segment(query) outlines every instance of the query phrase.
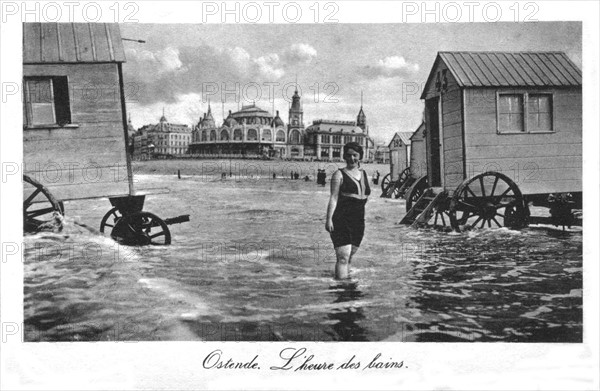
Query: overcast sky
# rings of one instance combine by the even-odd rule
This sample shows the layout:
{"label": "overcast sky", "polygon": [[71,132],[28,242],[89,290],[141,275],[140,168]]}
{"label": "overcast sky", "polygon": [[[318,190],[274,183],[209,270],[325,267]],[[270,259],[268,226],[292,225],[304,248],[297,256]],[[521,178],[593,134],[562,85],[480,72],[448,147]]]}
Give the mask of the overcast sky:
{"label": "overcast sky", "polygon": [[[306,126],[319,119],[355,120],[361,104],[361,90],[364,94],[363,105],[371,135],[378,141],[389,141],[395,132],[415,130],[421,119],[423,104],[419,99],[420,91],[413,92],[425,82],[438,51],[564,51],[581,69],[581,24],[577,22],[543,22],[537,23],[385,24],[256,24],[197,24],[121,24],[122,37],[146,40],[143,44],[124,41],[127,61],[124,67],[124,77],[132,101],[128,102],[128,111],[135,127],[158,122],[164,106],[166,118],[173,123],[195,124],[209,105],[206,101],[210,96],[212,111],[219,126],[223,121],[222,113],[249,104],[261,94],[256,104],[267,111],[279,110],[284,122],[288,121],[288,102],[283,96],[291,97],[294,88],[289,86],[297,80],[301,92]],[[237,83],[240,95],[238,100],[233,95]],[[231,94],[222,93],[223,82]]]}

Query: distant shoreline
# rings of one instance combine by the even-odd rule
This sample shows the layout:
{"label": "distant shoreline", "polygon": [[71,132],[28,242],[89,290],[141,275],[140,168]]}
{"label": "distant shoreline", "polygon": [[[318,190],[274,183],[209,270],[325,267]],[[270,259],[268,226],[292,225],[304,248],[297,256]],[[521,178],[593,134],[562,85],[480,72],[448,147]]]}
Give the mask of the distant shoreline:
{"label": "distant shoreline", "polygon": [[[198,175],[219,177],[223,174],[235,176],[256,176],[272,178],[274,173],[277,178],[290,178],[292,172],[297,172],[300,180],[309,175],[309,178],[314,179],[318,169],[324,169],[329,178],[334,171],[345,166],[344,162],[318,162],[274,160],[230,159],[172,159],[168,160],[158,160],[132,161],[133,174],[156,175],[177,175],[179,171],[182,176]],[[371,176],[377,169],[383,177],[391,170],[389,164],[362,163],[361,167]]]}

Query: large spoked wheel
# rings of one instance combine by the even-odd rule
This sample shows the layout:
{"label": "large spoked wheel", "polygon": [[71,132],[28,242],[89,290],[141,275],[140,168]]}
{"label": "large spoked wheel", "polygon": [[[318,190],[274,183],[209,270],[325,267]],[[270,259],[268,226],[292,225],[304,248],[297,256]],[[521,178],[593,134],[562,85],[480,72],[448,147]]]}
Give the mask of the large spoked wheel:
{"label": "large spoked wheel", "polygon": [[108,211],[104,216],[101,221],[100,228],[100,233],[104,233],[107,228],[107,227],[112,229],[116,225],[118,221],[122,216],[118,209],[116,207]]}
{"label": "large spoked wheel", "polygon": [[399,198],[403,195],[400,193],[400,189],[409,178],[411,174],[410,169],[411,168],[406,168],[400,173],[396,188],[395,189],[393,195],[395,199]]}
{"label": "large spoked wheel", "polygon": [[416,202],[423,194],[425,190],[429,187],[428,183],[428,179],[426,175],[421,177],[413,184],[409,190],[406,195],[406,211],[409,211]]}
{"label": "large spoked wheel", "polygon": [[169,245],[171,242],[171,236],[170,231],[166,223],[156,215],[148,212],[137,212],[125,215],[118,220],[112,230],[111,235],[118,243],[125,245],[139,246],[144,245]]}
{"label": "large spoked wheel", "polygon": [[518,228],[525,226],[526,210],[522,195],[517,185],[505,175],[497,172],[486,172],[464,181],[454,193],[450,203],[450,217],[452,228],[458,230],[462,227],[470,228],[477,227],[482,228],[486,227],[491,228],[505,227]]}
{"label": "large spoked wheel", "polygon": [[26,175],[23,176],[24,186],[23,216],[24,232],[36,232],[45,228],[55,228],[62,229],[62,217],[64,214],[64,209],[62,203],[57,200],[45,187],[35,180]]}
{"label": "large spoked wheel", "polygon": [[383,193],[385,193],[391,182],[391,173],[389,173],[383,177],[381,184],[381,188]]}

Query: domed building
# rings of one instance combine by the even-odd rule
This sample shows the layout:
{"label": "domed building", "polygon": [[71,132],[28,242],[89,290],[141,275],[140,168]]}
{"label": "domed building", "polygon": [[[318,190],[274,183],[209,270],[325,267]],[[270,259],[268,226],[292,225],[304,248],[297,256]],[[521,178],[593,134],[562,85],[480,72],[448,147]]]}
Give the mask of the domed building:
{"label": "domed building", "polygon": [[323,160],[331,161],[342,160],[342,148],[345,143],[351,141],[358,142],[365,150],[364,160],[372,160],[373,141],[369,136],[366,117],[361,107],[356,121],[315,120],[311,126],[305,128],[300,94],[295,90],[288,114],[289,123],[285,124],[277,110],[275,116],[254,104],[242,106],[241,110],[233,113],[230,111],[220,127],[216,126],[209,103],[208,112],[201,117],[192,132],[192,138],[189,148],[189,153],[197,157],[213,157],[268,158]]}
{"label": "domed building", "polygon": [[268,112],[251,103],[233,114],[230,110],[221,127],[216,127],[211,112],[210,104],[207,112],[194,128],[189,149],[192,155],[208,156],[257,157],[273,157],[284,158],[289,155],[287,143],[288,133],[284,123],[277,110],[275,118]]}

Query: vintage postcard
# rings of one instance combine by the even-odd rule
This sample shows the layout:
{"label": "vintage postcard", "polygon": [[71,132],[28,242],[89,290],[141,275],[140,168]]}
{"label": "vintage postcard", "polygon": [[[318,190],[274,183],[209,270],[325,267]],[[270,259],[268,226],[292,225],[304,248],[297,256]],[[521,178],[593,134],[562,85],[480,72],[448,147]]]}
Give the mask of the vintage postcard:
{"label": "vintage postcard", "polygon": [[597,242],[598,184],[598,4],[590,2],[144,2],[3,2],[2,13],[2,388],[11,389],[590,389],[598,387],[598,246]]}

